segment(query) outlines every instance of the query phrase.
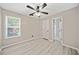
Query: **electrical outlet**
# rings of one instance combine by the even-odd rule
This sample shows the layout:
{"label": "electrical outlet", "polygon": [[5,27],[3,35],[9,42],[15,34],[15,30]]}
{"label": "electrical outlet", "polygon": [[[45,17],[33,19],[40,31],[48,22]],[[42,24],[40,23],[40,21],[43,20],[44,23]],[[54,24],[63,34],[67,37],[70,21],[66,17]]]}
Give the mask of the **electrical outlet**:
{"label": "electrical outlet", "polygon": [[34,35],[31,36],[34,37]]}

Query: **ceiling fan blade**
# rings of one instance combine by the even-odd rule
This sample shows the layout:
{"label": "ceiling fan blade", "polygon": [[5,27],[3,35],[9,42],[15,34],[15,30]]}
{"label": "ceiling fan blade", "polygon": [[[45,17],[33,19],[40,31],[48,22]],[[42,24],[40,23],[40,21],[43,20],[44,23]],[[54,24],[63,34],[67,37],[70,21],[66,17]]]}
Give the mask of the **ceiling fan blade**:
{"label": "ceiling fan blade", "polygon": [[28,5],[25,7],[31,8],[29,9],[36,10],[34,8]]}
{"label": "ceiling fan blade", "polygon": [[36,13],[34,12],[30,14],[28,15],[31,16],[32,16]]}
{"label": "ceiling fan blade", "polygon": [[37,9],[39,9],[39,6],[37,6]]}
{"label": "ceiling fan blade", "polygon": [[41,12],[41,13],[45,14],[49,14],[46,12]]}
{"label": "ceiling fan blade", "polygon": [[42,9],[46,7],[47,5],[45,2],[42,6]]}

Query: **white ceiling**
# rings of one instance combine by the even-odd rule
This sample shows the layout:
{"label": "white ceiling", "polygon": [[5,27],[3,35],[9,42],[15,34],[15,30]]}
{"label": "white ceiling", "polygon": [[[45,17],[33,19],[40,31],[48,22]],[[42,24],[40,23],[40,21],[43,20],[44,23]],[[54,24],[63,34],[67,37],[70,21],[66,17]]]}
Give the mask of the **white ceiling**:
{"label": "white ceiling", "polygon": [[[41,7],[42,3],[0,3],[0,7],[1,7],[8,10],[19,13],[23,15],[27,15],[27,17],[30,13],[34,12],[34,11],[28,8],[26,8],[26,5],[30,5],[35,8],[36,8],[37,5],[40,5]],[[42,13],[43,16],[41,17],[46,17],[56,13],[64,11],[75,7],[79,4],[76,3],[47,3],[47,8],[46,6],[43,10],[42,8],[42,11],[45,11],[49,13],[48,15],[43,15]]]}

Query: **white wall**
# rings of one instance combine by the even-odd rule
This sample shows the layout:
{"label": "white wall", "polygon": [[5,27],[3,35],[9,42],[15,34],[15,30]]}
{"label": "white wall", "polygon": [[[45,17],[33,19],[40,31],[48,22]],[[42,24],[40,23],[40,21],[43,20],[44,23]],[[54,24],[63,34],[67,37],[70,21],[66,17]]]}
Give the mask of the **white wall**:
{"label": "white wall", "polygon": [[[40,35],[40,21],[37,19],[35,19],[22,15],[19,14],[11,11],[5,10],[3,8],[2,12],[3,16],[2,14],[3,18],[2,23],[2,31],[3,35],[2,33],[3,40],[2,38],[3,42],[4,47],[6,45],[12,44],[16,42],[19,42],[24,40],[28,40],[32,38],[32,36],[33,34],[35,38],[36,37]],[[22,22],[21,25],[22,29],[21,27],[21,33],[22,33],[21,37],[12,38],[6,39],[4,37],[5,31],[4,33],[5,27],[5,18],[6,14],[7,16],[11,16],[20,17]],[[1,34],[1,33],[0,32],[0,34]]]}
{"label": "white wall", "polygon": [[[0,34],[1,32],[1,8],[0,10]],[[0,51],[1,49],[1,33],[0,35]]]}
{"label": "white wall", "polygon": [[[52,21],[52,18],[60,16],[64,17],[63,18],[64,22],[63,26],[64,24],[64,39],[63,40],[64,44],[66,44],[74,47],[79,48],[79,37],[78,39],[79,35],[79,31],[78,33],[79,25],[78,27],[79,23],[79,17],[78,19],[79,15],[78,17],[79,13],[79,8],[77,7],[70,9],[66,11],[58,13],[47,18],[51,19],[50,20],[50,25]],[[51,37],[51,32],[50,34]],[[51,29],[49,30],[51,31]],[[51,25],[50,26],[51,28]]]}
{"label": "white wall", "polygon": [[1,19],[2,21],[1,16],[1,11],[2,11],[0,7],[0,52],[1,50],[2,45],[1,47],[2,43],[1,45],[2,40],[1,31]]}
{"label": "white wall", "polygon": [[78,5],[77,14],[77,18],[78,16],[77,23],[77,38],[76,45],[79,49],[79,7]]}

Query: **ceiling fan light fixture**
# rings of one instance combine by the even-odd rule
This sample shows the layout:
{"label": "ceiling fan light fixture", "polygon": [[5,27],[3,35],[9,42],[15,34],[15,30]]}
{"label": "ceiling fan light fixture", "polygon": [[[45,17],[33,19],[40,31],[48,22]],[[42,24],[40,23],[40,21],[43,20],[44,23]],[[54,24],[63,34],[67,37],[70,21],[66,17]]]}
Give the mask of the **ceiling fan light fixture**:
{"label": "ceiling fan light fixture", "polygon": [[41,15],[40,12],[36,12],[35,14],[36,16],[40,16]]}

